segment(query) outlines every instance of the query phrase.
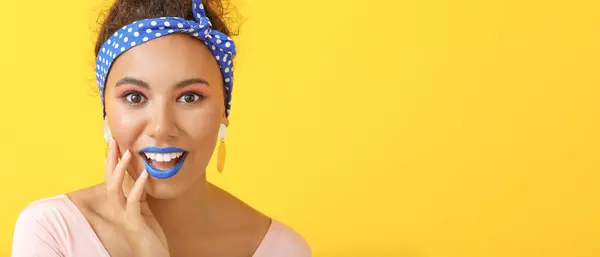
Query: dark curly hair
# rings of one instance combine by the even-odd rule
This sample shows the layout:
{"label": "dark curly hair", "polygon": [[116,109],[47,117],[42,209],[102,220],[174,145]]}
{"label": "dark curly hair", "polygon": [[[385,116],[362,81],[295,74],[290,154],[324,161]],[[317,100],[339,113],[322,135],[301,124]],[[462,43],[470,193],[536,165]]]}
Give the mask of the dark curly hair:
{"label": "dark curly hair", "polygon": [[[95,56],[97,56],[104,42],[113,34],[118,30],[126,25],[138,20],[167,16],[174,17],[179,17],[190,20],[194,20],[192,9],[192,0],[115,0],[108,12],[101,14],[104,18],[99,31],[95,47]],[[233,7],[227,0],[202,0],[205,7],[205,11],[213,26],[213,28],[231,37],[237,35],[239,31],[235,31],[230,27],[237,22],[239,18]]]}

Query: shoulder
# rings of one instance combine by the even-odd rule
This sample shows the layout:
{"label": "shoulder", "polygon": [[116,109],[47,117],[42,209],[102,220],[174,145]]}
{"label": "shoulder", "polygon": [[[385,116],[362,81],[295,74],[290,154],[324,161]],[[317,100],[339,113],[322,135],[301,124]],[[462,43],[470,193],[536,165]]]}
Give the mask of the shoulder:
{"label": "shoulder", "polygon": [[21,211],[17,220],[17,225],[38,226],[51,226],[55,223],[64,219],[65,213],[71,211],[70,201],[66,195],[62,194],[60,195],[54,196],[37,200],[30,203]]}
{"label": "shoulder", "polygon": [[59,226],[72,225],[81,223],[83,217],[83,213],[89,212],[92,208],[95,199],[96,189],[93,187],[83,189],[66,194],[62,194],[40,199],[29,203],[20,213],[17,223],[23,223],[26,221],[35,221],[38,226]]}
{"label": "shoulder", "polygon": [[63,252],[68,242],[69,236],[69,223],[74,217],[71,203],[66,195],[59,195],[38,200],[28,204],[20,213],[15,224],[13,238],[13,253],[20,253],[29,252],[34,249],[39,250],[44,247],[45,251],[59,252]]}
{"label": "shoulder", "polygon": [[68,233],[75,232],[79,228],[88,224],[84,214],[90,212],[92,204],[95,198],[94,196],[97,190],[93,187],[83,189],[66,194],[61,194],[33,201],[26,206],[19,214],[15,227],[15,233],[21,235],[26,235],[30,236],[34,234],[49,233],[55,238],[60,239],[69,237]]}
{"label": "shoulder", "polygon": [[265,236],[254,257],[270,257],[274,256],[285,257],[308,257],[313,256],[309,245],[305,238],[295,230],[289,226],[277,220],[272,219],[270,227]]}

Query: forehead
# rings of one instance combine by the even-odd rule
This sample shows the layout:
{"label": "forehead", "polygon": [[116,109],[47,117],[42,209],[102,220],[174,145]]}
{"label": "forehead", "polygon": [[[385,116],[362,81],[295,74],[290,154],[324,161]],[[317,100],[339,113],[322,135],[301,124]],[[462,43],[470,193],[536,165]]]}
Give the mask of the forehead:
{"label": "forehead", "polygon": [[152,40],[132,48],[118,57],[113,63],[107,79],[107,87],[111,87],[120,79],[124,77],[132,77],[144,80],[151,84],[171,84],[185,79],[194,78],[201,78],[208,81],[212,85],[222,85],[222,76],[217,61],[211,52],[203,42],[199,40],[183,34],[174,34]]}

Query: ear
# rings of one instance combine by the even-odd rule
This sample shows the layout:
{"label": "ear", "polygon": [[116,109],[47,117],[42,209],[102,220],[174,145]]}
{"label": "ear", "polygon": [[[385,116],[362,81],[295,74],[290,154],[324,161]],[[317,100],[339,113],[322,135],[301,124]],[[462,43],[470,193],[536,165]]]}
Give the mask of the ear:
{"label": "ear", "polygon": [[221,119],[221,123],[227,125],[225,126],[229,126],[229,120],[226,114],[226,112],[224,112]]}

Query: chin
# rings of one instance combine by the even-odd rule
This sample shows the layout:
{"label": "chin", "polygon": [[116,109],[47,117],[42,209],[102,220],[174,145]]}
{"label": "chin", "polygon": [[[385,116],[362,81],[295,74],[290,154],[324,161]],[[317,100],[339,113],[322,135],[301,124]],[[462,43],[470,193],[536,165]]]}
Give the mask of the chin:
{"label": "chin", "polygon": [[[147,170],[150,175],[145,187],[145,190],[148,195],[156,199],[164,199],[164,200],[177,198],[183,195],[200,183],[205,182],[206,178],[204,170],[196,167],[205,167],[203,162],[197,158],[197,155],[191,155],[185,150],[177,148],[167,148],[155,150],[158,148],[147,148],[139,152],[138,159],[134,164],[133,170],[136,170],[135,179],[140,175],[143,169]],[[164,153],[156,153],[161,150]],[[147,149],[154,150],[151,152]]]}
{"label": "chin", "polygon": [[161,199],[165,200],[178,198],[191,190],[199,183],[201,183],[206,180],[204,173],[199,171],[199,169],[187,169],[184,165],[176,174],[168,178],[159,178],[151,175],[146,185],[145,190],[148,195],[156,199]]}

